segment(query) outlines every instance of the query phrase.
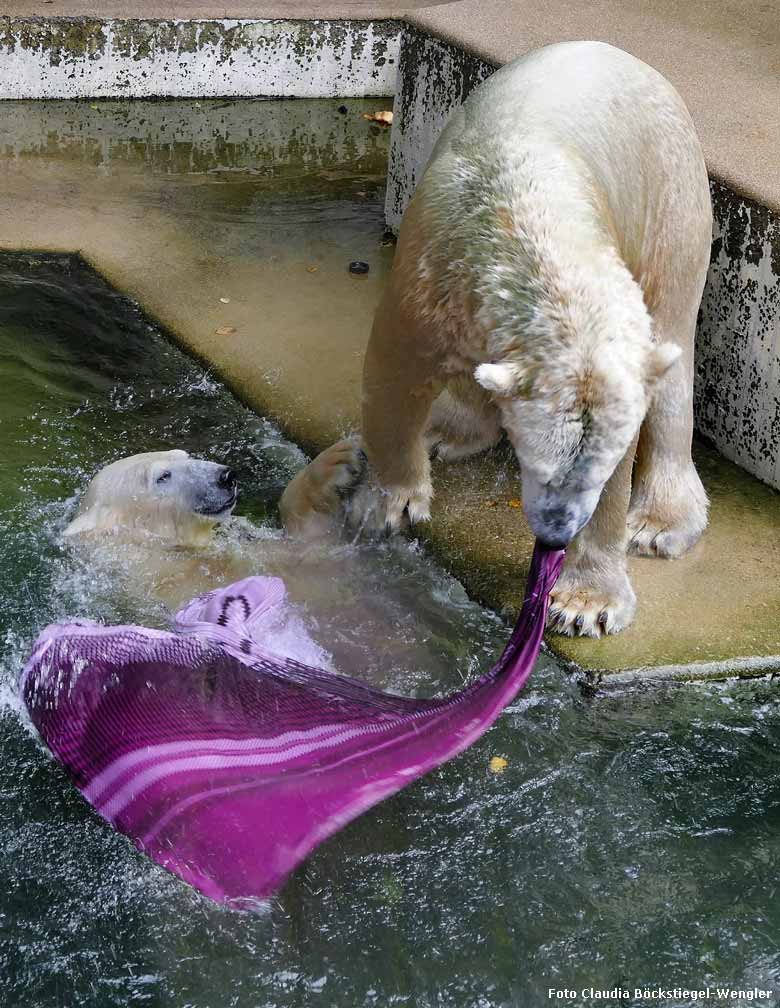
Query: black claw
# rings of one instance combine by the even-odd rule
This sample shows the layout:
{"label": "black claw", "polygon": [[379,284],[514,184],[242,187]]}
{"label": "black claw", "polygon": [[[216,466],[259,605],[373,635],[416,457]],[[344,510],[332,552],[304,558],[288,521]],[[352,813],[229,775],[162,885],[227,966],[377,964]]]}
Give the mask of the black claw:
{"label": "black claw", "polygon": [[598,623],[603,626],[607,624],[608,620],[608,611],[601,611],[598,617]]}
{"label": "black claw", "polygon": [[580,629],[584,626],[584,615],[580,614],[575,618],[574,623],[575,628]]}

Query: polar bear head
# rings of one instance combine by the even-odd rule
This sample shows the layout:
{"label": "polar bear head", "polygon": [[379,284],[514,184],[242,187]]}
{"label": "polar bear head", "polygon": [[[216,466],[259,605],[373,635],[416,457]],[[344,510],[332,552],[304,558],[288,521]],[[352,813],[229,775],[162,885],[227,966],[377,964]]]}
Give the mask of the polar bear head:
{"label": "polar bear head", "polygon": [[[606,340],[590,345],[562,347],[559,353],[535,360],[510,358],[476,367],[475,380],[492,394],[521,467],[523,507],[531,529],[540,540],[555,548],[565,548],[592,517],[607,480],[634,443],[658,381],[672,369],[682,353],[678,346],[670,343],[656,344],[648,340],[620,344]],[[679,402],[685,402],[684,374],[680,367]]]}
{"label": "polar bear head", "polygon": [[120,459],[103,468],[92,480],[82,498],[77,516],[65,530],[65,536],[93,536],[112,533],[131,539],[141,539],[152,536],[180,545],[199,545],[208,540],[216,524],[229,516],[236,502],[237,486],[234,474],[227,466],[192,458],[183,449],[144,453]]}

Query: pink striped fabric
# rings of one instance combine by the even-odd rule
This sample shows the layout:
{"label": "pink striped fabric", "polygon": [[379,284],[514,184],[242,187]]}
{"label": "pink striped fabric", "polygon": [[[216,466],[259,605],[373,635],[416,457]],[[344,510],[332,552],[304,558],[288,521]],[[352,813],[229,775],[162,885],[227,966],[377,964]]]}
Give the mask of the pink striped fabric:
{"label": "pink striped fabric", "polygon": [[439,699],[417,700],[395,696],[316,666],[319,650],[300,627],[295,634],[279,633],[285,586],[277,578],[253,577],[193,600],[177,614],[173,632],[78,622],[50,625],[40,634],[22,677],[23,697],[37,731],[89,803],[148,856],[215,901],[246,909],[269,897],[313,848],[367,809],[464,750],[483,734],[526,682],[539,652],[550,591],[564,556],[536,545],[522,612],[504,652],[492,670],[461,691]]}

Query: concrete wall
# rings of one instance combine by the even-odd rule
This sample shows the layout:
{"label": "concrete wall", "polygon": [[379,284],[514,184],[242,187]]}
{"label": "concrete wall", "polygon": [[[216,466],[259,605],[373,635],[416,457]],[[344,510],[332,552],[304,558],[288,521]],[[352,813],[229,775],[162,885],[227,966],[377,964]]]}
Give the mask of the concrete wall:
{"label": "concrete wall", "polygon": [[[701,309],[697,341],[695,403],[698,430],[710,439],[722,453],[771,486],[780,489],[780,215],[739,196],[719,182],[711,182],[715,220],[711,264]],[[407,26],[402,37],[385,210],[389,225],[397,230],[404,210],[445,120],[474,87],[497,68],[460,50]]]}
{"label": "concrete wall", "polygon": [[712,181],[714,231],[710,270],[701,308],[697,338],[695,405],[698,428],[728,457],[775,488],[780,488],[780,216]]}
{"label": "concrete wall", "polygon": [[246,172],[262,177],[288,165],[302,166],[309,172],[345,165],[380,180],[386,164],[387,134],[361,118],[367,106],[359,100],[345,99],[348,114],[338,114],[332,102],[304,99],[293,102],[274,100],[185,99],[173,102],[150,99],[108,100],[97,103],[64,101],[13,101],[1,106],[0,164],[43,162],[57,165],[67,162],[112,168],[123,165],[143,165],[167,174],[198,173],[222,170]]}
{"label": "concrete wall", "polygon": [[451,111],[461,105],[471,90],[494,72],[495,67],[454,47],[445,44],[407,26],[403,32],[399,63],[398,85],[395,94],[385,209],[388,226],[397,232],[404,211],[436,141]]}
{"label": "concrete wall", "polygon": [[328,97],[386,96],[394,94],[400,29],[397,22],[200,20],[101,20],[88,18],[48,19],[0,17],[0,99],[41,98],[267,96]]}

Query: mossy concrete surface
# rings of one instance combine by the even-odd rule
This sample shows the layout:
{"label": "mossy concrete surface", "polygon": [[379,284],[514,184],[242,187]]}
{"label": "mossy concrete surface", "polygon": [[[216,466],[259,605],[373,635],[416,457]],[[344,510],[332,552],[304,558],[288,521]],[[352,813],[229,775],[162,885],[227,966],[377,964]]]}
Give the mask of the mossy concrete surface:
{"label": "mossy concrete surface", "polygon": [[394,93],[400,28],[397,21],[248,19],[129,19],[8,17],[0,17],[0,99],[97,97],[278,96],[313,97],[382,96]]}
{"label": "mossy concrete surface", "polygon": [[[393,249],[383,242],[382,202],[388,135],[362,117],[382,101],[346,101],[346,115],[331,101],[274,102],[270,101],[9,103],[0,107],[0,247],[78,252],[206,361],[258,410],[272,417],[309,451],[323,447],[358,424],[362,354]],[[597,676],[604,670],[621,683],[625,677],[754,673],[780,667],[780,496],[704,447],[699,449],[699,465],[713,501],[711,527],[691,555],[679,561],[637,560],[630,565],[640,607],[636,623],[622,635],[602,641],[549,637],[553,651]],[[437,467],[434,521],[420,533],[475,596],[510,615],[519,603],[532,544],[520,510],[517,468],[504,450],[452,467]],[[370,262],[368,276],[352,276],[346,269],[351,258]]]}
{"label": "mossy concrete surface", "polygon": [[370,20],[381,17],[401,17],[408,12],[448,3],[450,0],[384,0],[264,0],[221,0],[217,5],[211,0],[55,0],[5,0],[1,13],[21,17],[80,17],[125,19],[129,20],[146,19],[238,18],[267,19],[271,18],[303,20],[345,18],[356,20]]}

